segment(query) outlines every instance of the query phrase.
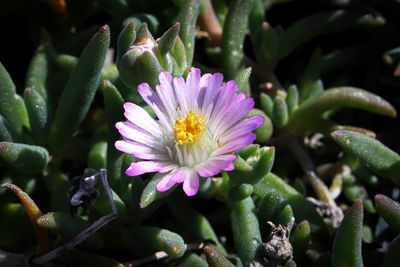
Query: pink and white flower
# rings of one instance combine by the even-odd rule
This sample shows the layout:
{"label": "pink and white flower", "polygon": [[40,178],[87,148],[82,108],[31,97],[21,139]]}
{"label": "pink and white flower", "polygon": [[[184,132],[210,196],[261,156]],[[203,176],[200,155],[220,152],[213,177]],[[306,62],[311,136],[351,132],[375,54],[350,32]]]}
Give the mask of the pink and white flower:
{"label": "pink and white flower", "polygon": [[233,161],[237,158],[233,153],[253,143],[256,137],[252,131],[259,127],[263,122],[263,117],[257,116],[243,119],[254,106],[254,99],[245,97],[243,93],[237,94],[238,88],[234,81],[229,81],[223,85],[223,75],[219,73],[201,75],[199,69],[192,68],[185,81],[182,77],[173,77],[167,72],[160,73],[159,78],[160,82],[155,91],[146,83],[139,84],[138,90],[143,99],[154,111],[157,116],[157,120],[152,118],[142,107],[129,102],[124,104],[126,122],[117,122],[116,127],[125,139],[115,142],[115,147],[119,150],[133,155],[143,161],[132,163],[125,173],[130,176],[135,176],[150,172],[167,173],[157,185],[157,190],[162,191],[168,190],[177,183],[183,183],[183,189],[187,196],[193,196],[198,192],[199,184],[199,177],[211,177],[217,174],[222,170],[229,171],[234,169]]}

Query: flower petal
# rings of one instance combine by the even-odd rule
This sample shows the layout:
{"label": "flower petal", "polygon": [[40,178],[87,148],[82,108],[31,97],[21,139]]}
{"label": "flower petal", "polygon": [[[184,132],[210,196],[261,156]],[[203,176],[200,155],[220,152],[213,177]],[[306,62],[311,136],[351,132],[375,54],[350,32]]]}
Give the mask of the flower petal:
{"label": "flower petal", "polygon": [[230,128],[222,134],[220,138],[220,142],[223,144],[238,136],[240,136],[246,133],[248,133],[256,129],[261,126],[265,119],[261,116],[253,116],[251,117],[240,121],[232,127]]}
{"label": "flower petal", "polygon": [[191,101],[187,101],[188,109],[191,110],[195,110],[196,106],[194,105],[198,104],[193,100],[197,99],[197,96],[199,92],[200,77],[201,77],[200,73],[200,69],[192,67],[187,77],[186,81],[187,95],[187,99]]}
{"label": "flower petal", "polygon": [[192,196],[196,194],[197,194],[199,187],[199,178],[197,172],[193,171],[189,172],[183,184],[183,189],[187,196]]}
{"label": "flower petal", "polygon": [[163,153],[163,152],[142,144],[128,140],[118,140],[120,141],[116,141],[115,146],[117,149],[123,152],[131,154],[138,158],[142,159],[151,160],[169,160],[169,156],[167,152]]}
{"label": "flower petal", "polygon": [[171,128],[172,121],[170,121],[170,116],[168,116],[168,112],[161,101],[159,97],[152,89],[147,83],[143,83],[138,86],[138,91],[142,97],[145,102],[152,108],[162,124],[168,128]]}
{"label": "flower petal", "polygon": [[142,128],[148,132],[153,134],[153,135],[161,137],[162,133],[160,129],[160,127],[152,117],[141,107],[133,103],[128,102],[124,104],[125,113],[124,114],[127,119],[134,124]]}
{"label": "flower petal", "polygon": [[135,163],[131,163],[130,167],[126,170],[126,174],[129,176],[135,176],[150,172],[157,172],[155,171],[162,173],[166,172],[174,168],[178,167],[177,165],[170,162],[160,161],[142,161]]}
{"label": "flower petal", "polygon": [[119,131],[120,134],[126,138],[155,148],[161,149],[162,147],[159,141],[151,134],[137,126],[129,122],[118,122],[117,124],[116,122],[116,127]]}
{"label": "flower petal", "polygon": [[236,103],[232,104],[229,108],[226,109],[227,112],[220,118],[215,118],[221,122],[217,124],[217,125],[215,133],[217,136],[227,130],[238,121],[241,119],[250,112],[254,105],[254,100],[251,98],[246,98]]}
{"label": "flower petal", "polygon": [[200,176],[205,177],[209,177],[213,176],[217,174],[222,170],[231,170],[231,164],[233,167],[232,161],[236,159],[236,156],[232,154],[228,154],[230,155],[223,155],[215,157],[208,161],[203,163],[196,167],[196,170]]}
{"label": "flower petal", "polygon": [[256,137],[255,133],[251,133],[240,136],[233,140],[224,144],[218,149],[211,154],[211,156],[216,156],[225,154],[233,152],[241,149],[253,143]]}
{"label": "flower petal", "polygon": [[173,80],[173,87],[175,94],[177,105],[176,111],[179,112],[183,112],[183,114],[187,114],[189,112],[188,107],[186,101],[189,100],[187,96],[186,97],[187,91],[187,90],[185,82],[183,78],[181,77],[175,77]]}
{"label": "flower petal", "polygon": [[170,173],[166,175],[157,183],[156,187],[158,191],[163,192],[167,191],[168,190],[173,187],[176,183],[171,179],[173,175],[173,171],[170,172]]}

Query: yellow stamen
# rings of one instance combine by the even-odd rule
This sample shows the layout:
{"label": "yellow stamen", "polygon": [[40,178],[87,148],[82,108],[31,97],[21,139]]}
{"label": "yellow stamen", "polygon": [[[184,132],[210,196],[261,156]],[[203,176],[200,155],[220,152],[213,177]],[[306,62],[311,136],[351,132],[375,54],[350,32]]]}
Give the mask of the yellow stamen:
{"label": "yellow stamen", "polygon": [[194,111],[190,111],[187,116],[186,118],[182,118],[182,117],[176,120],[175,127],[174,126],[175,137],[179,145],[188,144],[192,144],[201,133],[204,128],[203,120],[201,119],[199,115],[195,115]]}

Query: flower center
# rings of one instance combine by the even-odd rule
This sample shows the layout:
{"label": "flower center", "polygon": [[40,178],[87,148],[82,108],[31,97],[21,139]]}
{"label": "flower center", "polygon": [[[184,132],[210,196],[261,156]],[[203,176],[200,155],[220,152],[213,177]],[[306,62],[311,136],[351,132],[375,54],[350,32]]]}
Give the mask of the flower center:
{"label": "flower center", "polygon": [[174,126],[175,137],[179,145],[188,144],[192,144],[201,133],[204,128],[204,124],[202,119],[201,119],[199,115],[195,114],[194,111],[190,111],[186,117],[187,118],[182,118],[182,117],[176,120],[175,127]]}

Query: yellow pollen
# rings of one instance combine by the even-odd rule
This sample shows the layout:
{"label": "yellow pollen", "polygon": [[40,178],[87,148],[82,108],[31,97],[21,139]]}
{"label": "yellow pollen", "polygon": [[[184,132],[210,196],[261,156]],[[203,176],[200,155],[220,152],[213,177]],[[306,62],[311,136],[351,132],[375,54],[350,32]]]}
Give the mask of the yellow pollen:
{"label": "yellow pollen", "polygon": [[175,127],[174,126],[175,137],[179,145],[188,144],[192,144],[201,133],[204,127],[203,121],[200,117],[199,115],[195,115],[194,111],[190,111],[187,116],[186,118],[182,118],[182,117],[176,120]]}

